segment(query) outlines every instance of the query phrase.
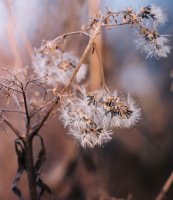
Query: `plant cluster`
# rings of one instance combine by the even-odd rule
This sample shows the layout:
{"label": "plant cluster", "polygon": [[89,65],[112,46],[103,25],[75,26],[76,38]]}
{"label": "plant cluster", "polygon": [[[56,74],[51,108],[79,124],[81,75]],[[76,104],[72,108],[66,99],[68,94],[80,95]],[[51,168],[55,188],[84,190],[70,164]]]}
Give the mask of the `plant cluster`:
{"label": "plant cluster", "polygon": [[[156,58],[165,57],[170,53],[170,47],[167,45],[168,41],[167,36],[159,34],[157,29],[159,24],[163,24],[166,20],[166,16],[159,7],[153,5],[144,7],[137,12],[130,8],[123,11],[114,12],[107,9],[104,14],[100,14],[92,18],[88,25],[82,27],[82,30],[65,34],[50,41],[44,41],[39,49],[36,49],[32,58],[32,75],[27,74],[25,69],[23,69],[23,76],[25,76],[25,80],[20,79],[21,75],[8,68],[1,68],[0,85],[0,91],[8,100],[13,99],[16,106],[16,110],[3,108],[0,109],[1,124],[3,128],[8,127],[15,133],[17,138],[15,144],[19,167],[13,185],[13,191],[23,200],[22,192],[18,189],[18,182],[24,170],[28,175],[28,182],[31,200],[38,200],[46,190],[50,194],[50,189],[40,180],[41,167],[45,160],[45,149],[43,139],[39,134],[40,130],[51,115],[54,115],[62,121],[64,126],[68,128],[68,133],[74,137],[83,147],[94,147],[97,145],[102,145],[111,139],[115,128],[129,128],[135,125],[139,120],[141,116],[140,108],[137,107],[131,97],[120,96],[116,90],[110,91],[106,85],[102,66],[99,66],[102,73],[102,84],[97,91],[87,91],[86,83],[81,85],[82,81],[86,80],[88,67],[84,62],[89,52],[98,50],[94,39],[100,34],[102,28],[111,28],[129,24],[130,30],[134,30],[136,37],[135,42],[138,48],[142,48],[148,57],[155,56]],[[81,35],[88,38],[88,43],[81,57],[79,58],[71,52],[64,51],[64,43],[67,37],[71,37],[74,35]],[[15,127],[15,123],[11,122],[7,117],[6,112],[15,113],[22,116],[25,122],[25,131]],[[41,149],[39,153],[38,158],[34,164],[33,145],[34,138],[39,138],[41,143]],[[38,195],[38,188],[41,188]]]}

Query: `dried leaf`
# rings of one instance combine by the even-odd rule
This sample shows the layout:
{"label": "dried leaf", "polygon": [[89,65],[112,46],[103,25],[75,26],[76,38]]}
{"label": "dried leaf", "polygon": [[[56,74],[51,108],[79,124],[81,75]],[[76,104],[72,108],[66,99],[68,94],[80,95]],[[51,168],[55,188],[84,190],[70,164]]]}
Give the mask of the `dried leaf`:
{"label": "dried leaf", "polygon": [[18,169],[16,173],[16,175],[13,181],[12,185],[12,189],[14,193],[18,196],[20,200],[24,200],[24,196],[23,198],[22,193],[21,191],[18,187],[18,184],[22,175],[24,170],[26,170],[26,156],[25,158],[26,153],[24,148],[24,144],[22,140],[20,139],[16,139],[15,142],[15,148],[18,159]]}

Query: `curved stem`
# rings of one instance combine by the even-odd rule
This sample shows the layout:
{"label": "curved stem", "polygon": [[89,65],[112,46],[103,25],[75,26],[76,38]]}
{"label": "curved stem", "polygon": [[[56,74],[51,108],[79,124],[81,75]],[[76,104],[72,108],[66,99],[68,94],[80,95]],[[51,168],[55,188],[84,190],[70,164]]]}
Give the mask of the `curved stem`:
{"label": "curved stem", "polygon": [[68,33],[67,33],[60,36],[59,36],[52,41],[55,42],[62,38],[65,39],[65,37],[73,35],[74,35],[78,34],[76,35],[80,34],[84,35],[90,38],[91,36],[87,33],[83,31],[76,31]]}

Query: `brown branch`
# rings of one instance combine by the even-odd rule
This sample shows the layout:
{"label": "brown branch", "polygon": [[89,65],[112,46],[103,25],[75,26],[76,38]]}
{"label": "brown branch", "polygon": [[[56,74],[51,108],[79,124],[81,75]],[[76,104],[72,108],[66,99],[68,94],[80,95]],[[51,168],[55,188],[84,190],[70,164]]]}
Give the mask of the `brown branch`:
{"label": "brown branch", "polygon": [[23,93],[21,91],[16,89],[9,86],[7,86],[2,83],[0,83],[1,86],[7,89],[20,93]]}
{"label": "brown branch", "polygon": [[[97,90],[101,87],[102,83],[102,76],[101,67],[102,69],[101,62],[102,62],[101,60],[102,56],[100,57],[98,57],[98,54],[102,54],[103,42],[102,33],[100,30],[100,35],[96,38],[93,44],[93,51],[91,56],[90,54],[89,61],[89,73],[88,84],[88,88],[90,91]],[[100,0],[92,1],[94,0],[89,0],[88,2],[89,12],[89,16],[99,16]],[[93,28],[95,24],[95,20],[94,18],[91,24],[91,28],[93,22]],[[89,31],[92,32],[92,29]],[[101,20],[104,21],[104,20],[105,19]],[[97,47],[97,52],[96,50]],[[97,19],[96,20],[97,22]]]}
{"label": "brown branch", "polygon": [[38,200],[39,199],[38,196],[36,182],[35,177],[36,177],[34,165],[33,149],[33,145],[32,140],[31,141],[29,135],[26,135],[25,147],[26,155],[26,162],[27,172],[28,182],[30,197],[30,199],[34,200]]}
{"label": "brown branch", "polygon": [[61,94],[64,94],[69,87],[72,83],[81,66],[85,59],[89,51],[93,46],[94,41],[96,37],[99,33],[102,21],[102,18],[104,17],[100,17],[100,19],[96,28],[93,34],[94,35],[91,35],[90,39],[86,48],[85,49],[83,54],[80,60],[73,73],[71,78],[67,83],[63,89],[62,88]]}
{"label": "brown branch", "polygon": [[60,99],[59,98],[58,96],[57,98],[54,102],[50,108],[46,113],[44,117],[40,120],[40,122],[36,124],[36,125],[31,128],[33,129],[30,134],[30,135],[32,138],[37,134],[44,124],[45,122],[51,114],[54,109],[58,103]]}
{"label": "brown branch", "polygon": [[101,55],[99,53],[99,49],[98,51],[96,44],[95,47],[94,47],[96,52],[99,63],[101,74],[101,85],[106,85],[105,81],[104,72],[103,65],[101,59]]}
{"label": "brown branch", "polygon": [[73,35],[76,35],[81,34],[86,36],[90,38],[91,36],[87,33],[83,31],[76,31],[74,32],[66,33],[60,36],[59,36],[52,41],[55,42],[62,38],[65,39],[65,37]]}
{"label": "brown branch", "polygon": [[18,110],[13,110],[0,108],[0,112],[9,112],[14,113],[25,114],[25,112]]}
{"label": "brown branch", "polygon": [[1,118],[2,118],[4,123],[10,128],[17,137],[22,139],[26,137],[11,123],[5,116],[1,116]]}
{"label": "brown branch", "polygon": [[18,81],[20,85],[19,86],[16,82],[16,84],[20,89],[22,89],[23,85],[22,83],[18,78],[16,74],[15,74],[7,68],[4,68],[5,72],[6,71]]}
{"label": "brown branch", "polygon": [[29,134],[28,130],[29,132],[28,128],[29,130],[30,122],[30,117],[29,113],[27,100],[25,91],[23,89],[22,92],[24,103],[26,118],[26,123],[27,131]]}
{"label": "brown branch", "polygon": [[109,13],[104,19],[105,20],[112,16],[112,17],[117,16],[120,14],[124,14],[128,12],[124,10],[125,11],[120,11],[114,12],[110,11],[107,7],[108,14]]}
{"label": "brown branch", "polygon": [[36,82],[38,82],[43,79],[47,77],[45,76],[48,76],[48,74],[47,74],[42,77],[37,79],[29,80],[26,84],[24,88],[24,90],[26,90],[29,84],[33,83],[34,84]]}
{"label": "brown branch", "polygon": [[53,101],[50,101],[44,105],[40,107],[31,114],[30,113],[30,118],[34,117],[35,115],[36,114],[43,109],[53,103],[51,102]]}
{"label": "brown branch", "polygon": [[160,192],[156,198],[156,200],[163,200],[166,194],[170,188],[173,183],[173,170],[170,175],[164,184]]}
{"label": "brown branch", "polygon": [[124,23],[120,23],[110,24],[103,24],[100,26],[105,27],[113,27],[125,25],[131,25],[133,23],[129,22],[122,22]]}

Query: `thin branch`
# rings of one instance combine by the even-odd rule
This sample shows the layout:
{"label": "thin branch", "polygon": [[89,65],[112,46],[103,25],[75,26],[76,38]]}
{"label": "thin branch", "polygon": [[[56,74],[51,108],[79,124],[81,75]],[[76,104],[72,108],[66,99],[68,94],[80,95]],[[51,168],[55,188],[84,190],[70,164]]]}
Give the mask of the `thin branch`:
{"label": "thin branch", "polygon": [[20,101],[18,96],[12,93],[12,97],[19,111],[20,110],[24,108],[21,106],[21,101]]}
{"label": "thin branch", "polygon": [[2,118],[4,123],[9,127],[18,138],[24,139],[26,137],[11,123],[5,116],[1,116],[1,118]]}
{"label": "thin branch", "polygon": [[16,89],[9,86],[7,86],[0,82],[0,85],[5,88],[19,93],[22,93],[22,91]]}
{"label": "thin branch", "polygon": [[9,70],[10,69],[6,68],[6,71],[11,75],[18,81],[20,85],[19,86],[16,82],[16,85],[22,89],[23,85],[21,81],[18,79],[17,75],[16,75]]}
{"label": "thin branch", "polygon": [[173,183],[173,170],[170,175],[164,184],[160,192],[156,198],[156,200],[163,200],[166,194],[170,188]]}
{"label": "thin branch", "polygon": [[124,23],[120,23],[110,24],[103,24],[100,26],[105,27],[114,27],[124,25],[131,25],[133,23],[129,22],[122,22]]}
{"label": "thin branch", "polygon": [[110,11],[107,7],[108,14],[109,13],[104,19],[105,20],[112,16],[112,17],[117,16],[121,14],[124,14],[128,12],[124,10],[125,11],[120,11],[114,12]]}
{"label": "thin branch", "polygon": [[47,76],[49,74],[46,74],[46,75],[40,78],[31,80],[27,82],[24,89],[26,90],[28,86],[30,83],[34,83],[41,80]]}
{"label": "thin branch", "polygon": [[91,35],[90,39],[86,48],[80,60],[73,73],[71,78],[67,83],[63,89],[62,88],[61,94],[64,94],[69,87],[72,83],[81,66],[85,59],[90,49],[92,48],[94,41],[100,30],[101,25],[102,21],[102,18],[104,17],[101,17],[95,30],[93,34],[94,35]]}
{"label": "thin branch", "polygon": [[37,125],[32,127],[33,131],[32,130],[30,134],[32,138],[33,137],[34,137],[42,127],[43,126],[45,122],[51,114],[52,112],[59,102],[60,98],[58,96],[57,98],[54,102],[50,108],[46,113],[44,117],[40,120],[40,122],[36,124]]}
{"label": "thin branch", "polygon": [[25,112],[18,110],[13,110],[0,108],[0,112],[9,112],[14,113],[25,114]]}
{"label": "thin branch", "polygon": [[87,32],[81,31],[74,31],[76,32],[72,32],[64,34],[60,36],[59,36],[52,41],[55,42],[62,38],[65,39],[65,37],[73,35],[76,35],[81,34],[86,36],[90,38],[91,37]]}
{"label": "thin branch", "polygon": [[31,114],[30,113],[30,118],[34,117],[35,113],[36,114],[43,109],[49,105],[52,104],[52,101],[51,101],[47,103],[36,110]]}

